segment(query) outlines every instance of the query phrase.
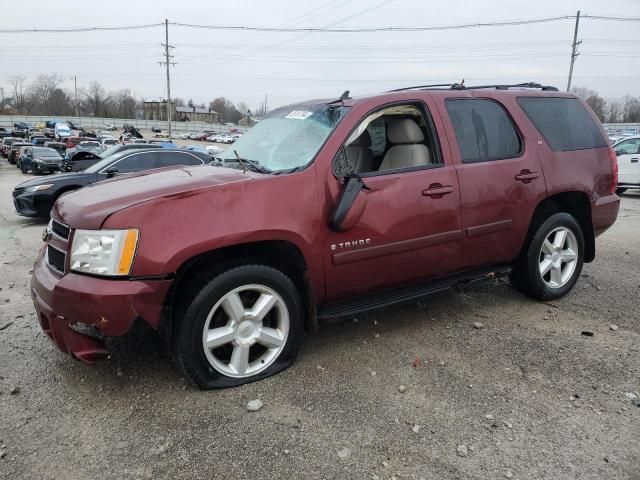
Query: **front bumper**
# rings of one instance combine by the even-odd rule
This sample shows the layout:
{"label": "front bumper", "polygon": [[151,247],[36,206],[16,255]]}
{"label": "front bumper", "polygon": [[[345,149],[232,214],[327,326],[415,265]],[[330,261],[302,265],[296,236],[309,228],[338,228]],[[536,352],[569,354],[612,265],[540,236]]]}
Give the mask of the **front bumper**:
{"label": "front bumper", "polygon": [[[108,355],[100,336],[119,336],[127,332],[136,319],[141,318],[154,328],[158,327],[161,312],[166,294],[171,285],[172,280],[120,280],[104,279],[72,273],[61,275],[52,271],[45,260],[47,245],[41,251],[34,267],[31,283],[31,294],[41,328],[61,350],[86,363],[92,363]],[[92,336],[82,332],[93,332]]]}
{"label": "front bumper", "polygon": [[52,206],[52,202],[49,196],[45,194],[39,194],[35,192],[14,192],[13,197],[14,206],[18,214],[22,216],[48,219],[49,217]]}

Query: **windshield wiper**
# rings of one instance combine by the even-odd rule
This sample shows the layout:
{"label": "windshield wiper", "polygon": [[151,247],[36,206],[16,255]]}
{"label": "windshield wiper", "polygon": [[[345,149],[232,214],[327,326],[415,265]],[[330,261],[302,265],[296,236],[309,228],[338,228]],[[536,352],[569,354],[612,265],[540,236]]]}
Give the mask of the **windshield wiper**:
{"label": "windshield wiper", "polygon": [[236,163],[240,165],[244,173],[247,169],[258,173],[269,174],[273,173],[273,171],[262,165],[258,161],[241,158],[234,149],[237,159],[223,159],[219,157],[214,157],[218,160],[222,161],[223,166],[230,162]]}

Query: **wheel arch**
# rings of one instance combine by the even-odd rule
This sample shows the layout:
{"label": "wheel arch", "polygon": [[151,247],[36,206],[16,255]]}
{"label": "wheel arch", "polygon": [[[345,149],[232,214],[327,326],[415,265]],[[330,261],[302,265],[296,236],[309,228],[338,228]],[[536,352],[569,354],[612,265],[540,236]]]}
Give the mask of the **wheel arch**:
{"label": "wheel arch", "polygon": [[196,272],[206,269],[218,273],[242,264],[264,264],[280,270],[291,279],[299,292],[306,312],[305,327],[309,329],[317,329],[317,322],[315,311],[315,304],[308,274],[308,264],[302,251],[298,246],[288,240],[261,240],[221,247],[200,253],[184,261],[177,269],[174,275],[174,281],[166,297],[159,330],[170,347],[175,327],[173,317],[173,312],[176,298],[180,295],[181,291]]}
{"label": "wheel arch", "polygon": [[592,221],[591,208],[591,203],[587,194],[581,191],[570,191],[555,194],[547,197],[539,203],[534,211],[528,232],[527,239],[534,234],[541,223],[552,214],[560,212],[565,212],[574,216],[581,227],[585,243],[584,263],[590,263],[595,257],[595,235]]}

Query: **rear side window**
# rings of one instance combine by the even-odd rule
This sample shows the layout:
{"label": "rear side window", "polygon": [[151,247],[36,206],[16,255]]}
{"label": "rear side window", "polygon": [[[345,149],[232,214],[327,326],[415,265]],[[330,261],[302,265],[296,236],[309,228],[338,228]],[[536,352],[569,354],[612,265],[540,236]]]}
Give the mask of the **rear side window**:
{"label": "rear side window", "polygon": [[553,151],[569,151],[605,147],[607,143],[592,117],[578,100],[573,98],[535,97],[519,97],[517,101],[526,114],[549,145]]}
{"label": "rear side window", "polygon": [[470,163],[512,158],[519,156],[522,150],[522,143],[513,123],[503,108],[496,101],[485,99],[448,99],[445,104],[452,123],[463,163]]}
{"label": "rear side window", "polygon": [[173,166],[180,165],[201,165],[202,163],[199,159],[189,154],[181,152],[159,152],[159,167]]}

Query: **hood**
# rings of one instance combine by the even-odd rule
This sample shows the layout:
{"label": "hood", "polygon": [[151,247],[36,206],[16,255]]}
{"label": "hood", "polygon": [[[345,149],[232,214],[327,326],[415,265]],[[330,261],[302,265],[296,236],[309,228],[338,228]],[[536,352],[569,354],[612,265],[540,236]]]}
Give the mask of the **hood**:
{"label": "hood", "polygon": [[208,165],[189,167],[169,167],[148,172],[121,176],[117,178],[96,183],[61,197],[54,205],[53,211],[55,216],[74,228],[99,229],[106,218],[111,214],[134,205],[156,199],[195,194],[199,190],[212,188],[222,185],[252,181],[258,178],[269,177],[262,174],[250,172],[243,173],[240,170]]}
{"label": "hood", "polygon": [[80,172],[76,173],[65,173],[53,175],[48,175],[43,177],[39,177],[29,180],[18,185],[14,188],[20,189],[44,184],[52,184],[56,185],[69,184],[76,184],[83,185],[91,181],[95,181],[96,174],[88,174]]}

